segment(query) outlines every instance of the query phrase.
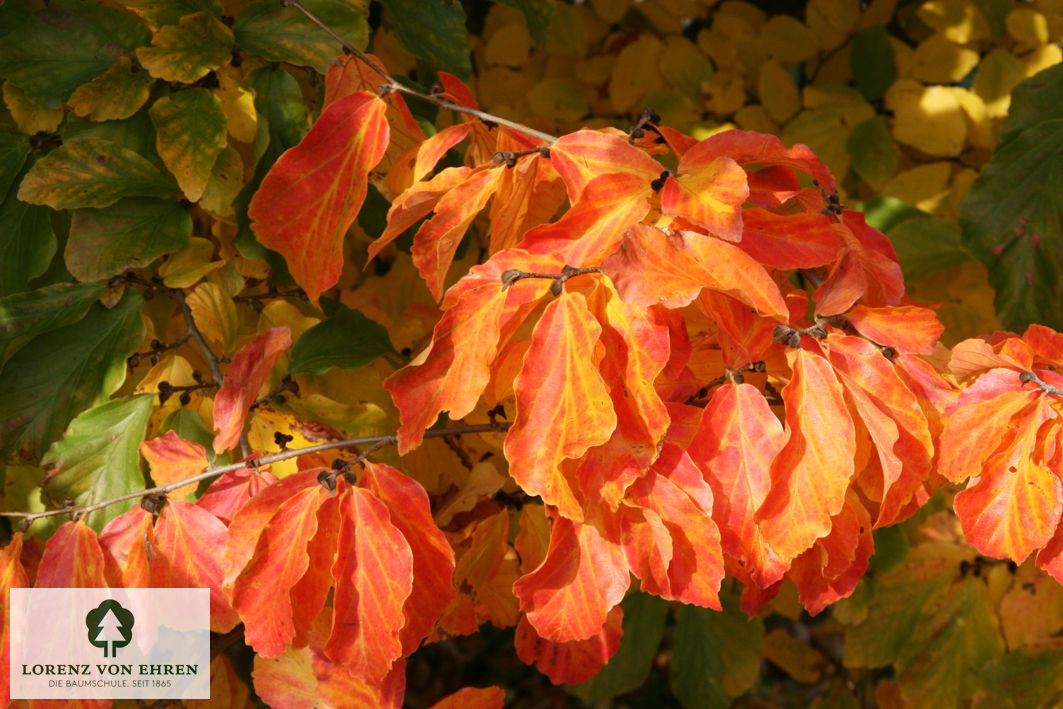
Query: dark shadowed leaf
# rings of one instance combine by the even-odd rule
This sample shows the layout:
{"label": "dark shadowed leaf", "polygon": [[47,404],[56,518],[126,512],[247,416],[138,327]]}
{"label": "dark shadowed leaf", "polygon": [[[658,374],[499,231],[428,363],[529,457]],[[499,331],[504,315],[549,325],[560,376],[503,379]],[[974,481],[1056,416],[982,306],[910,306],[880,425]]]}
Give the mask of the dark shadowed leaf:
{"label": "dark shadowed leaf", "polygon": [[332,367],[354,369],[369,364],[382,355],[394,352],[385,328],[358,311],[341,307],[335,314],[306,331],[292,347],[290,373],[304,372],[323,373]]}

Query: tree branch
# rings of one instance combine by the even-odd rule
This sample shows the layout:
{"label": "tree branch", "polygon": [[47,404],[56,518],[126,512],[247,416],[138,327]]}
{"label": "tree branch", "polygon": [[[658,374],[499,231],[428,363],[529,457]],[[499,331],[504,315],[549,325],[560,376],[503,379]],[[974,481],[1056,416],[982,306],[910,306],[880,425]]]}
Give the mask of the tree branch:
{"label": "tree branch", "polygon": [[[170,483],[115,497],[92,504],[33,513],[29,512],[0,512],[0,517],[20,518],[19,528],[24,531],[36,520],[57,515],[71,515],[76,519],[84,515],[123,501],[153,496],[162,496],[184,485],[195,483],[229,472],[246,468],[254,468],[304,455],[342,448],[369,445],[373,447],[360,457],[386,446],[397,444],[397,434],[341,440],[300,448],[287,450],[237,463],[209,468],[201,473]],[[423,438],[436,438],[473,433],[495,432],[500,433],[507,431],[512,424],[506,420],[483,424],[466,424],[440,429],[427,430]]]}
{"label": "tree branch", "polygon": [[537,130],[523,124],[503,118],[499,116],[453,103],[408,87],[396,81],[387,70],[370,59],[307,9],[299,0],[281,0],[282,5],[295,7],[342,45],[344,49],[366,65],[386,81],[382,88],[389,92],[393,91],[407,94],[432,103],[442,108],[473,116],[481,120],[505,126],[529,136],[551,144],[556,141],[557,137]]}

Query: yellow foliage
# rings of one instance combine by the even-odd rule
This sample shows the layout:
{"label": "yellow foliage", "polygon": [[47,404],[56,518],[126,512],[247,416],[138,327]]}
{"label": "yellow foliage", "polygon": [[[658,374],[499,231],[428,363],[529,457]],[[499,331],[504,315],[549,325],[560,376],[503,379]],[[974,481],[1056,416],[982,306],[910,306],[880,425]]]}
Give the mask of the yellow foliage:
{"label": "yellow foliage", "polygon": [[758,83],[758,94],[767,113],[772,120],[778,123],[783,123],[795,115],[801,106],[801,98],[799,90],[791,76],[777,59],[771,59],[762,63]]}
{"label": "yellow foliage", "polygon": [[819,39],[823,49],[830,50],[842,45],[855,30],[860,17],[860,0],[809,0],[806,9],[806,20],[813,31]]}
{"label": "yellow foliage", "polygon": [[809,26],[792,17],[785,15],[776,15],[769,19],[761,29],[760,39],[772,57],[781,62],[801,62],[812,58],[820,49],[819,39]]}
{"label": "yellow foliage", "polygon": [[967,131],[966,118],[958,100],[948,88],[941,86],[923,86],[911,79],[902,79],[895,83],[885,95],[886,108],[894,113],[893,134],[896,141],[910,146],[930,156],[958,156],[964,147]]}
{"label": "yellow foliage", "polygon": [[657,67],[664,48],[663,43],[653,35],[646,34],[641,36],[632,43],[625,46],[618,56],[609,85],[609,94],[613,108],[618,112],[625,112],[636,108],[642,99],[663,83],[663,79]]}
{"label": "yellow foliage", "polygon": [[1005,24],[1009,35],[1022,44],[1037,46],[1045,44],[1049,41],[1048,21],[1044,14],[1036,10],[1025,7],[1017,7],[1009,13],[1005,19]]}
{"label": "yellow foliage", "polygon": [[984,14],[973,0],[929,0],[919,7],[917,15],[927,26],[940,33],[948,40],[961,44],[966,44],[989,37],[989,24]]}
{"label": "yellow foliage", "polygon": [[30,135],[40,132],[53,132],[57,130],[63,119],[64,113],[62,109],[47,109],[35,103],[26,96],[22,89],[16,86],[9,81],[5,81],[2,89],[4,103],[21,132]]}
{"label": "yellow foliage", "polygon": [[979,53],[950,41],[940,34],[935,34],[920,43],[915,52],[911,76],[926,83],[935,83],[946,84],[960,81],[979,63]]}

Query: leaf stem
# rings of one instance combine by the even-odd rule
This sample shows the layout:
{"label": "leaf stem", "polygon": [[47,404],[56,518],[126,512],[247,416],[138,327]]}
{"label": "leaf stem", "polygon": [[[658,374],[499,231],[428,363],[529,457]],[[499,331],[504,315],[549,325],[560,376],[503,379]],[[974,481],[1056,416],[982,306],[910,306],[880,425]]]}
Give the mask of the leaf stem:
{"label": "leaf stem", "polygon": [[1020,382],[1024,383],[1031,382],[1038,386],[1044,393],[1063,396],[1063,390],[1044,381],[1036,374],[1033,371],[1027,370],[1020,373]]}
{"label": "leaf stem", "polygon": [[430,102],[442,108],[470,115],[485,121],[505,126],[529,136],[551,144],[556,141],[557,137],[537,130],[523,124],[489,113],[456,104],[406,86],[396,81],[388,71],[372,60],[342,37],[305,7],[299,0],[281,0],[281,5],[295,7],[342,45],[345,50],[353,55],[382,77],[386,82],[382,88],[389,92],[393,91],[410,95]]}
{"label": "leaf stem", "polygon": [[[209,468],[201,473],[180,480],[108,499],[88,505],[35,512],[0,512],[0,517],[20,518],[19,528],[24,532],[35,520],[58,515],[72,515],[75,520],[84,515],[123,501],[155,496],[162,496],[184,485],[195,483],[215,477],[224,473],[246,468],[254,468],[304,455],[342,448],[371,445],[371,449],[365,452],[361,457],[385,446],[397,444],[397,434],[383,435],[336,441],[284,451],[232,464]],[[426,431],[423,438],[436,438],[474,433],[494,432],[499,433],[507,431],[511,424],[505,420],[482,424],[468,424]]]}

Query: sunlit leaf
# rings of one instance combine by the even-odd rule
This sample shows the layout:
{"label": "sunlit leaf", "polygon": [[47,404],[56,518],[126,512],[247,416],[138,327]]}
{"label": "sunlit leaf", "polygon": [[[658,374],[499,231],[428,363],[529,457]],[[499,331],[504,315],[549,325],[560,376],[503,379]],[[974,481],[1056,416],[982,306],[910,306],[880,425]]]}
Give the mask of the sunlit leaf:
{"label": "sunlit leaf", "polygon": [[35,588],[105,588],[107,585],[104,574],[104,559],[96,532],[83,521],[69,522],[61,526],[47,542],[38,570]]}
{"label": "sunlit leaf", "polygon": [[214,400],[214,426],[217,433],[213,442],[215,452],[221,453],[235,446],[242,432],[247,413],[280,356],[291,346],[290,330],[283,326],[270,329],[243,347],[234,355],[225,373],[224,381]]}
{"label": "sunlit leaf", "polygon": [[137,48],[137,58],[151,76],[170,82],[193,83],[220,66],[232,56],[233,32],[211,12],[199,12],[183,16],[177,24],[163,27],[155,33],[150,46]]}

